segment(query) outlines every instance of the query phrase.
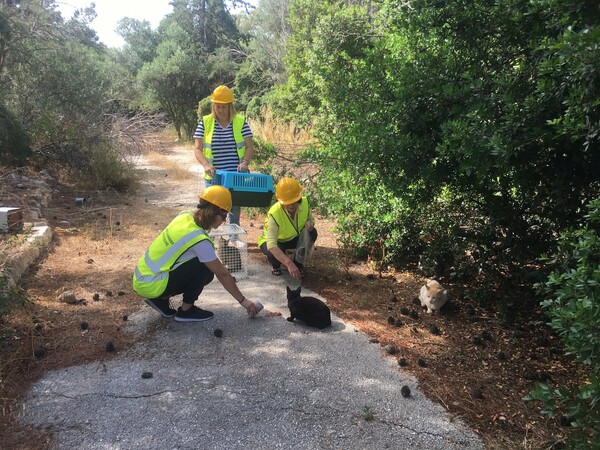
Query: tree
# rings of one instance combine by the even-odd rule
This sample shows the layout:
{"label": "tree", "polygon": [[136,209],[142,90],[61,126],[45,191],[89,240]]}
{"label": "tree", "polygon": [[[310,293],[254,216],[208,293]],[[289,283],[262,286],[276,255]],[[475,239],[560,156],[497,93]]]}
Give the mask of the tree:
{"label": "tree", "polygon": [[144,93],[144,106],[152,110],[163,111],[173,123],[180,140],[183,136],[190,138],[193,134],[197,122],[195,113],[198,100],[210,92],[209,87],[206,81],[209,76],[209,66],[194,58],[189,58],[189,46],[188,37],[184,30],[175,24],[171,24],[165,34],[171,39],[166,39],[158,46],[156,58],[151,62],[144,65],[138,75],[139,90]]}
{"label": "tree", "polygon": [[289,0],[261,0],[256,9],[246,16],[240,16],[240,29],[243,34],[248,36],[247,40],[241,42],[239,52],[245,57],[236,75],[235,88],[238,103],[249,105],[246,110],[257,114],[267,94],[274,86],[283,84],[286,80],[285,51],[291,30],[288,23],[289,5]]}
{"label": "tree", "polygon": [[313,84],[318,82],[310,69],[310,58],[316,56],[313,52],[313,41],[317,33],[316,29],[319,23],[329,21],[336,10],[345,8],[342,4],[329,0],[322,1],[308,0],[292,0],[289,5],[288,23],[290,30],[290,34],[287,40],[285,60],[287,81],[285,85],[277,86],[269,96],[269,102],[283,119],[294,119],[303,124],[310,123],[318,114],[320,101],[318,91]]}
{"label": "tree", "polygon": [[227,9],[224,0],[173,0],[173,13],[166,20],[165,25],[175,22],[189,34],[192,46],[196,51],[198,56],[204,54],[211,54],[221,47],[230,47],[236,44],[239,38],[239,34],[234,19]]}
{"label": "tree", "polygon": [[[78,13],[65,24],[53,1],[39,0],[17,4],[8,1],[0,4],[0,13],[4,19],[1,32],[3,64],[0,79],[2,122],[0,133],[4,163],[22,163],[26,154],[23,150],[29,145],[34,151],[28,163],[58,170],[64,175],[76,178],[81,182],[88,182],[97,188],[112,186],[119,189],[129,187],[126,171],[127,165],[112,134],[111,114],[115,111],[113,94],[114,66],[107,58],[106,48],[97,42],[97,36],[87,25],[95,14],[92,7]],[[5,145],[10,145],[14,153],[6,158]]]}
{"label": "tree", "polygon": [[[429,275],[473,277],[484,272],[493,286],[506,282],[523,284],[532,273],[526,267],[553,246],[556,233],[581,221],[585,203],[598,191],[600,153],[591,149],[598,147],[599,52],[597,42],[598,9],[594,2],[514,1],[507,3],[414,2],[409,5],[392,0],[379,3],[378,9],[307,0],[293,1],[289,16],[293,31],[288,51],[288,83],[278,94],[288,114],[312,123],[321,146],[313,152],[324,168],[320,185],[331,208],[347,217],[358,217],[342,231],[363,250],[383,239],[388,264],[419,260]],[[354,182],[351,189],[339,191],[326,178],[334,173]],[[368,174],[374,174],[382,192],[374,197]],[[361,217],[363,210],[379,211],[378,217]],[[372,238],[370,242],[359,241],[366,229]],[[369,209],[363,204],[352,206],[355,199],[368,202]],[[403,254],[402,260],[389,259]]]}
{"label": "tree", "polygon": [[119,54],[119,63],[128,68],[130,73],[135,76],[144,64],[152,61],[156,56],[157,48],[160,41],[160,34],[152,29],[148,21],[141,21],[129,18],[124,18],[119,21],[117,29],[118,34],[124,39],[125,43],[123,50]]}
{"label": "tree", "polygon": [[223,1],[215,0],[190,1],[176,0],[173,4],[173,13],[164,18],[159,27],[160,42],[157,48],[155,58],[143,66],[138,75],[138,84],[140,91],[144,93],[144,106],[157,111],[163,111],[173,123],[178,133],[178,138],[192,138],[198,120],[196,113],[198,101],[208,96],[218,84],[232,84],[238,64],[235,52],[231,52],[229,47],[239,36],[235,23],[227,10]]}

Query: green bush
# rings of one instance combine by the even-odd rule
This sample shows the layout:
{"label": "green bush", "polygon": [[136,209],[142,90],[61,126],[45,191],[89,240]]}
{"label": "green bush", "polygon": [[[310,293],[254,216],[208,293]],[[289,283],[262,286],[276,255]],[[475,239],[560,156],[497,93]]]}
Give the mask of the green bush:
{"label": "green bush", "polygon": [[209,96],[202,99],[198,102],[198,105],[196,113],[197,114],[198,122],[202,119],[202,117],[211,113],[211,106],[212,104],[210,96]]}
{"label": "green bush", "polygon": [[136,185],[137,180],[134,173],[132,162],[125,157],[126,152],[115,139],[103,136],[92,136],[66,142],[62,142],[48,146],[40,150],[35,162],[38,166],[47,168],[64,178],[76,183],[80,186],[97,190],[114,189],[119,192],[126,192]]}
{"label": "green bush", "polygon": [[21,125],[7,109],[0,105],[0,163],[12,165],[22,165],[27,157],[32,154],[29,144],[29,139],[25,131]]}
{"label": "green bush", "polygon": [[588,367],[590,375],[586,383],[572,391],[564,387],[558,387],[553,390],[546,384],[538,384],[528,399],[541,400],[544,404],[543,414],[551,416],[565,409],[571,420],[571,424],[578,432],[571,440],[572,445],[568,448],[591,448],[592,442],[598,443],[600,436],[600,197],[590,202],[585,225],[580,229],[562,233],[559,240],[559,249],[556,255],[542,259],[553,271],[546,282],[538,285],[539,292],[547,298],[540,304],[545,308],[550,320],[549,325],[559,333],[567,353],[574,356],[576,360]]}
{"label": "green bush", "polygon": [[419,225],[413,210],[383,186],[374,174],[365,173],[360,177],[354,176],[351,172],[334,167],[320,171],[317,183],[312,188],[311,201],[320,206],[320,213],[336,217],[338,225],[339,240],[351,258],[369,258],[373,264],[381,268],[387,265],[393,265],[407,262],[407,258],[416,253],[419,246]]}
{"label": "green bush", "polygon": [[130,190],[136,183],[133,164],[124,157],[116,141],[106,139],[99,141],[87,149],[89,153],[89,166],[85,169],[86,175],[86,183],[95,189],[100,190],[111,188],[119,192],[125,192]]}

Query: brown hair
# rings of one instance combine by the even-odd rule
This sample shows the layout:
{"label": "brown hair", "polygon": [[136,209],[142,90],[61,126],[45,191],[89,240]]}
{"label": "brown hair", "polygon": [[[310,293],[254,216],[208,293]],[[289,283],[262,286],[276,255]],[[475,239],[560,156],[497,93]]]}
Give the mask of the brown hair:
{"label": "brown hair", "polygon": [[210,229],[214,223],[216,218],[219,213],[219,208],[206,200],[200,199],[196,210],[193,215],[195,223],[206,231]]}

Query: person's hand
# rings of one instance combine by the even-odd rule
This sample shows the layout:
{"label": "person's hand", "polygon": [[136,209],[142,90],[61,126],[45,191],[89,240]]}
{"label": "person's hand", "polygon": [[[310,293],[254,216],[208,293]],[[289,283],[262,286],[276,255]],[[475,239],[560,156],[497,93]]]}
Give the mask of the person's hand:
{"label": "person's hand", "polygon": [[211,177],[214,177],[215,173],[215,167],[211,165],[206,165],[208,166],[204,166],[204,170],[205,174]]}
{"label": "person's hand", "polygon": [[297,266],[292,262],[290,262],[288,266],[287,264],[286,266],[290,275],[295,278],[299,280],[302,278],[301,273]]}
{"label": "person's hand", "polygon": [[305,225],[306,230],[310,232],[311,231],[314,229],[314,226],[312,222],[311,221],[307,221],[306,220]]}
{"label": "person's hand", "polygon": [[255,317],[258,312],[257,308],[255,303],[246,298],[244,298],[244,299],[241,303],[242,306],[246,309],[247,313],[250,317]]}
{"label": "person's hand", "polygon": [[237,171],[240,172],[248,172],[248,162],[243,160],[242,160],[238,166],[237,167]]}

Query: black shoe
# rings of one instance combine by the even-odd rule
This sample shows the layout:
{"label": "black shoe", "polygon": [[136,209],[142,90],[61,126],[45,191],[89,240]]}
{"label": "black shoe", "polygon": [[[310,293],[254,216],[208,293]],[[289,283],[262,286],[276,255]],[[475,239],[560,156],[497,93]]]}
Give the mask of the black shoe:
{"label": "black shoe", "polygon": [[169,299],[158,298],[156,299],[144,299],[145,303],[156,311],[164,317],[169,318],[173,318],[176,314],[176,309],[171,308],[170,304]]}
{"label": "black shoe", "polygon": [[175,315],[175,321],[182,322],[200,322],[209,320],[214,317],[214,313],[199,308],[194,305],[187,311],[183,311],[180,306],[177,311]]}

